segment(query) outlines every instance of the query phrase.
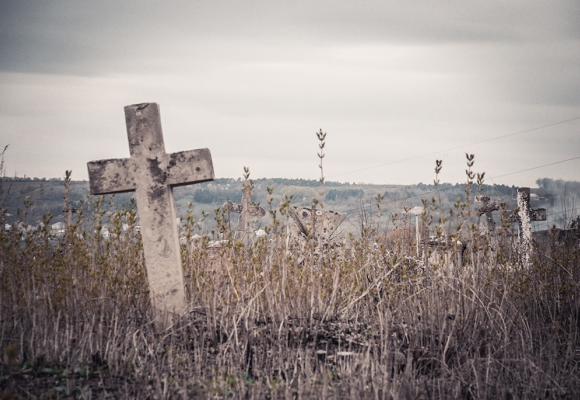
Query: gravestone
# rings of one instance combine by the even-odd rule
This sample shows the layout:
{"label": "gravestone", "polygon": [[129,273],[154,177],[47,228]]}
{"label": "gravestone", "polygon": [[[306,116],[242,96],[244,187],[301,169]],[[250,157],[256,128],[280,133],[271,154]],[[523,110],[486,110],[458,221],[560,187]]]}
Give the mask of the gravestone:
{"label": "gravestone", "polygon": [[213,180],[214,176],[211,155],[209,149],[200,149],[167,154],[165,150],[160,119],[159,107],[155,102],[125,106],[125,114],[130,154],[130,158],[102,160],[89,162],[88,167],[90,182],[90,191],[91,195],[130,192],[134,191],[139,215],[151,301],[158,314],[167,312],[179,314],[185,310],[186,302],[175,207],[172,189],[174,187]]}
{"label": "gravestone", "polygon": [[298,266],[304,262],[303,254],[308,241],[313,241],[318,245],[312,254],[316,257],[321,255],[323,250],[334,252],[338,257],[342,257],[342,252],[344,250],[340,248],[344,239],[344,232],[339,232],[338,228],[346,217],[345,213],[319,209],[315,210],[305,207],[296,207],[294,206],[289,208],[289,214],[293,223],[288,223],[287,247],[289,251],[298,251],[299,253],[297,260]]}
{"label": "gravestone", "polygon": [[500,207],[497,202],[490,202],[490,196],[484,195],[477,198],[483,204],[475,210],[476,215],[480,218],[484,214],[486,220],[484,224],[480,222],[479,227],[481,236],[488,238],[489,242],[489,249],[493,251],[497,250],[498,246],[498,239],[495,232],[495,222],[493,218],[493,211],[498,211]]}
{"label": "gravestone", "polygon": [[294,231],[306,237],[322,241],[324,244],[336,238],[338,226],[343,222],[346,217],[345,213],[319,209],[314,211],[314,216],[312,209],[305,207],[294,207],[290,208],[289,213],[295,223]]}
{"label": "gravestone", "polygon": [[520,252],[523,264],[527,269],[531,264],[532,242],[532,221],[546,221],[547,217],[546,209],[542,208],[536,209],[532,209],[530,205],[530,188],[523,187],[517,189],[517,198],[518,212],[508,216],[509,223],[518,223],[519,227],[520,241],[519,239]]}
{"label": "gravestone", "polygon": [[235,213],[239,213],[239,218],[237,227],[233,230],[236,232],[242,232],[246,234],[250,231],[250,217],[255,217],[259,218],[263,217],[266,213],[263,207],[259,206],[255,206],[251,204],[252,188],[250,185],[245,185],[242,190],[242,204],[235,204],[230,200],[223,205],[228,214]]}

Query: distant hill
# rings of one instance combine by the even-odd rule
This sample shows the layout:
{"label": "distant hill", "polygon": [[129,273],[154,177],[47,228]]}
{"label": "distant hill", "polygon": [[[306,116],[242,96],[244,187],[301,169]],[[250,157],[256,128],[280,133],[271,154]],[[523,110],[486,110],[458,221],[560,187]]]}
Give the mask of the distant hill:
{"label": "distant hill", "polygon": [[[357,231],[361,219],[376,215],[378,210],[375,197],[379,194],[385,197],[381,202],[382,219],[388,224],[393,213],[404,214],[404,207],[423,206],[422,198],[430,202],[440,198],[445,210],[451,208],[458,198],[465,202],[465,184],[439,184],[439,193],[433,184],[401,185],[381,185],[326,182],[324,187],[323,202],[326,208],[347,213],[348,217],[345,223],[349,230]],[[4,178],[0,187],[0,208],[6,208],[11,216],[6,218],[9,222],[18,219],[26,219],[27,223],[34,225],[41,221],[44,214],[50,212],[53,217],[52,222],[62,221],[63,193],[64,185],[63,180],[30,178]],[[237,204],[241,201],[242,179],[220,178],[213,181],[174,189],[174,196],[179,216],[186,216],[188,203],[192,203],[196,220],[202,219],[202,212],[209,213],[208,223],[210,227],[214,210],[230,199]],[[577,215],[580,204],[580,182],[568,182],[544,178],[537,181],[539,188],[532,188],[532,207],[544,207],[548,209],[549,222],[535,225],[537,230],[555,224],[563,228],[568,220]],[[254,179],[254,201],[267,208],[268,187],[273,187],[273,206],[277,207],[287,197],[292,199],[291,205],[310,206],[314,198],[320,198],[320,183],[316,180],[271,178]],[[495,201],[507,203],[508,209],[516,208],[517,187],[502,185],[483,185],[480,193],[489,195]],[[88,181],[72,181],[70,191],[70,199],[77,203],[88,200]],[[120,194],[106,197],[107,203],[117,207],[129,204],[132,194]],[[476,194],[477,188],[474,184],[471,192]],[[266,217],[260,223],[266,224]],[[26,198],[29,205],[25,206]]]}

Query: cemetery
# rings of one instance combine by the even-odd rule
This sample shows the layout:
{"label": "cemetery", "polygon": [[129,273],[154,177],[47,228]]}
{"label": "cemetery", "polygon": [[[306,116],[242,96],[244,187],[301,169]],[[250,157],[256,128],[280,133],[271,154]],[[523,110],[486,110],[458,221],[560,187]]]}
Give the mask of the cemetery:
{"label": "cemetery", "polygon": [[[543,188],[507,188],[507,194],[484,184],[483,176],[472,171],[474,156],[467,154],[466,182],[462,185],[424,185],[412,193],[382,190],[368,201],[367,188],[324,181],[322,163],[325,134],[318,132],[321,178],[312,188],[293,180],[281,189],[250,178],[250,170],[245,167],[243,180],[215,179],[219,165],[207,148],[166,154],[159,106],[151,102],[124,107],[130,158],[88,161],[90,195],[73,200],[75,189],[69,170],[61,183],[61,206],[43,214],[39,222],[31,225],[26,217],[35,210],[29,196],[16,216],[0,203],[0,311],[1,329],[0,398],[571,398],[580,398],[580,218],[538,229],[555,221]],[[354,198],[356,207],[337,202]],[[224,202],[221,192],[236,193]],[[441,161],[436,162],[436,177],[441,170]]]}

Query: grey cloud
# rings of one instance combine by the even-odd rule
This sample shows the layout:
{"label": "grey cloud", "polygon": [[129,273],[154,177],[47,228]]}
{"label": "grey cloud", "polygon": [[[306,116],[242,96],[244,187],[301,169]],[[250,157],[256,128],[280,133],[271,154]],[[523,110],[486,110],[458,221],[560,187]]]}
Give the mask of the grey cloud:
{"label": "grey cloud", "polygon": [[[167,146],[177,150],[209,146],[221,175],[238,176],[244,158],[264,167],[268,174],[291,176],[317,175],[314,133],[319,127],[329,132],[328,171],[350,171],[464,143],[577,115],[580,102],[579,53],[580,3],[573,1],[532,2],[466,1],[354,2],[350,1],[256,2],[208,1],[190,2],[128,1],[60,2],[0,1],[0,126],[20,167],[34,164],[38,175],[60,175],[64,169],[84,170],[88,159],[127,156],[122,107],[135,102],[152,101],[160,102]],[[526,140],[502,143],[502,152],[481,145],[472,150],[493,166],[489,173],[511,172],[510,163],[537,165],[573,151],[573,132],[558,128],[562,135],[551,135],[550,155]],[[384,182],[390,179],[429,180],[433,157],[413,164],[366,170],[343,179]],[[448,156],[457,162],[457,169],[446,164],[445,172],[462,181],[464,165],[462,150]],[[45,160],[36,156],[48,150],[54,154],[72,147],[79,153]]]}
{"label": "grey cloud", "polygon": [[[408,2],[270,2],[186,2],[172,3],[152,1],[114,2],[4,1],[0,4],[0,52],[0,70],[84,75],[131,69],[138,73],[140,68],[148,70],[156,60],[172,56],[178,63],[182,58],[178,52],[195,53],[198,42],[210,39],[219,53],[222,42],[238,42],[242,45],[258,41],[278,46],[327,46],[333,43],[467,43],[542,40],[566,40],[580,37],[580,5],[571,1],[551,2],[550,8],[528,3],[482,2],[467,4],[461,1],[435,2],[414,1]],[[197,53],[202,63],[204,56],[214,56],[213,52]]]}

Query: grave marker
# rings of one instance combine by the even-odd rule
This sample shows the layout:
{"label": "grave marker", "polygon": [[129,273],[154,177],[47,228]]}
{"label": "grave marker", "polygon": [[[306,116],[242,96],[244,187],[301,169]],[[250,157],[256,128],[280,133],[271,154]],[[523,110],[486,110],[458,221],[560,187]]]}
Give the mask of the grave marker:
{"label": "grave marker", "polygon": [[259,206],[255,206],[251,204],[252,187],[249,185],[244,185],[242,192],[242,204],[235,204],[230,200],[222,206],[225,207],[228,214],[233,213],[239,213],[239,217],[238,224],[234,231],[247,233],[250,229],[250,217],[254,216],[259,218],[263,217],[266,213],[263,207]]}
{"label": "grave marker", "polygon": [[532,249],[532,221],[546,221],[547,217],[546,209],[542,208],[536,209],[532,209],[530,205],[530,188],[523,187],[517,189],[517,194],[518,214],[511,214],[508,218],[509,222],[519,224],[520,240],[520,248],[523,264],[526,268],[530,266],[530,261]]}
{"label": "grave marker", "polygon": [[289,213],[292,223],[287,224],[287,247],[288,251],[297,250],[298,254],[297,264],[300,265],[304,262],[303,252],[308,241],[314,240],[319,245],[314,252],[313,255],[317,257],[324,254],[325,251],[331,251],[341,257],[343,249],[340,248],[344,239],[344,232],[339,232],[338,228],[346,217],[346,214],[329,210],[318,209],[313,211],[311,208],[294,206],[289,208]]}
{"label": "grave marker", "polygon": [[176,222],[176,213],[172,190],[173,187],[213,180],[214,176],[211,155],[209,149],[200,149],[167,154],[165,150],[160,119],[159,107],[155,102],[125,106],[125,114],[130,153],[130,158],[93,161],[87,164],[90,181],[90,193],[94,195],[136,191],[135,195],[140,222],[151,299],[154,309],[159,312],[183,313],[186,303],[178,233]]}
{"label": "grave marker", "polygon": [[495,221],[494,223],[492,212],[499,210],[499,205],[495,202],[490,203],[490,197],[485,195],[479,198],[483,205],[476,209],[476,212],[479,218],[483,215],[487,216],[486,217],[487,225],[489,233],[494,233],[495,229]]}
{"label": "grave marker", "polygon": [[76,214],[78,210],[75,206],[74,208],[74,203],[71,201],[67,201],[69,202],[65,202],[65,204],[62,209],[63,215],[65,222],[66,226],[70,226],[72,224],[73,218],[73,214]]}
{"label": "grave marker", "polygon": [[346,219],[346,214],[329,210],[323,210],[321,209],[315,210],[315,216],[312,215],[312,209],[305,207],[294,207],[290,208],[289,213],[296,225],[294,229],[300,234],[305,237],[314,239],[323,243],[327,243],[335,238],[339,225]]}

